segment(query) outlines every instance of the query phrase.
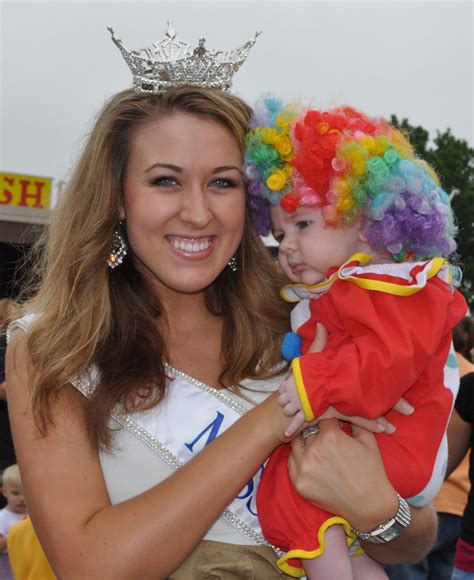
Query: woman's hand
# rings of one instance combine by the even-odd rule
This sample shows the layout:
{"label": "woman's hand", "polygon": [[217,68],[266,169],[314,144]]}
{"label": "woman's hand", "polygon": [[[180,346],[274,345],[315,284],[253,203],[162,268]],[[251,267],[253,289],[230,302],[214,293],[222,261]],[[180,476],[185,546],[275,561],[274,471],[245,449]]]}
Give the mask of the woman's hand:
{"label": "woman's hand", "polygon": [[[373,434],[353,425],[353,438],[346,434],[340,427],[336,419],[321,421],[319,434],[306,438],[304,448],[299,437],[292,441],[292,453],[289,460],[289,469],[290,477],[296,489],[303,497],[329,511],[344,516],[354,528],[364,532],[372,531],[381,523],[393,517],[398,508],[397,496],[385,472],[381,457]],[[389,564],[418,562],[429,552],[436,538],[436,513],[430,504],[424,507],[411,509],[411,523],[400,537],[386,544],[365,544],[364,548],[370,556],[382,563]]]}
{"label": "woman's hand", "polygon": [[[372,432],[375,433],[379,433],[383,432],[387,434],[393,434],[397,428],[384,417],[380,417],[376,419],[369,419],[357,416],[346,416],[338,411],[330,405],[324,414],[323,414],[314,421],[318,422],[327,419],[337,419],[341,421],[347,422]],[[414,408],[406,399],[402,398],[391,408],[394,410],[403,415],[409,415],[413,413]]]}
{"label": "woman's hand", "polygon": [[347,435],[340,427],[336,418],[319,422],[320,433],[306,438],[304,448],[300,438],[295,438],[292,443],[292,453],[289,460],[289,473],[293,484],[300,495],[330,512],[342,515],[359,531],[370,531],[395,514],[397,510],[398,502],[396,494],[386,475],[381,457],[373,434],[353,425],[353,437]]}
{"label": "woman's hand", "polygon": [[[256,408],[260,414],[261,412],[261,417],[260,421],[268,428],[273,435],[275,440],[275,446],[291,441],[292,437],[294,436],[294,432],[289,435],[287,433],[290,426],[294,418],[286,415],[282,407],[278,402],[279,394],[278,392],[274,392]],[[303,423],[300,428],[308,425],[303,418]]]}

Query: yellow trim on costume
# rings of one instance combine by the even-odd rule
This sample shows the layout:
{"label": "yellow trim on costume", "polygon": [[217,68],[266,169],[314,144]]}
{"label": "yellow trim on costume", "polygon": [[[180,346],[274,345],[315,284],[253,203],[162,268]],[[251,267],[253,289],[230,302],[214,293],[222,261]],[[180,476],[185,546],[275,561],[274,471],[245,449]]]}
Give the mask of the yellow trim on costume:
{"label": "yellow trim on costume", "polygon": [[330,287],[337,279],[342,268],[346,267],[350,263],[357,260],[360,264],[365,265],[371,261],[372,259],[370,255],[363,253],[356,253],[349,258],[342,266],[327,279],[314,285],[294,284],[290,284],[283,287],[280,291],[280,296],[287,302],[293,303],[298,301],[301,299],[291,299],[285,296],[284,293],[286,289],[303,288],[309,291],[321,290],[322,291]]}
{"label": "yellow trim on costume", "polygon": [[301,371],[300,360],[300,356],[293,359],[291,364],[294,378],[297,390],[305,417],[306,421],[309,422],[315,419],[314,413],[313,412],[308,398]]}
{"label": "yellow trim on costume", "polygon": [[[444,258],[440,257],[436,257],[432,259],[432,263],[428,271],[427,275],[427,279],[429,279],[435,276],[439,272],[442,267],[449,264]],[[448,269],[449,273],[449,280],[451,283],[451,270],[450,268]]]}
{"label": "yellow trim on costume", "polygon": [[331,286],[337,278],[339,272],[334,272],[328,279],[324,281],[314,285],[310,286],[302,284],[290,284],[283,287],[280,291],[280,297],[287,302],[292,303],[297,302],[301,299],[291,299],[285,296],[284,292],[288,288],[292,289],[295,288],[302,288],[306,289],[310,291],[317,290],[323,290]]}
{"label": "yellow trim on costume", "polygon": [[[394,295],[403,296],[410,296],[415,294],[423,288],[418,285],[410,286],[405,286],[393,283],[363,278],[359,278],[355,276],[344,276],[343,279],[349,281],[362,288],[365,289],[383,292]],[[428,270],[426,274],[427,279],[434,277],[444,265],[449,264],[443,257],[437,257],[432,259]]]}
{"label": "yellow trim on costume", "polygon": [[[281,289],[280,294],[283,299],[287,302],[292,303],[300,301],[301,297],[292,298],[285,296],[285,291],[301,288],[311,292],[319,291],[322,292],[327,291],[338,278],[344,281],[348,281],[364,289],[378,291],[400,296],[409,296],[418,292],[423,288],[419,284],[409,285],[403,285],[391,282],[376,280],[355,276],[344,276],[343,271],[351,263],[355,261],[362,267],[367,265],[373,259],[370,255],[363,253],[356,253],[349,258],[343,265],[326,280],[315,285],[293,284],[287,285]],[[449,264],[443,257],[436,257],[424,262],[429,263],[428,271],[426,272],[427,280],[437,275],[442,267]],[[451,278],[451,274],[449,270],[449,281]]]}
{"label": "yellow trim on costume", "polygon": [[338,269],[340,270],[345,267],[350,263],[354,261],[358,261],[362,266],[368,265],[367,264],[372,261],[372,257],[368,254],[364,253],[357,253],[353,255]]}
{"label": "yellow trim on costume", "polygon": [[[288,560],[295,558],[304,559],[313,559],[322,555],[325,549],[325,534],[328,528],[334,525],[342,525],[345,529],[348,548],[350,548],[356,539],[356,535],[352,531],[348,522],[340,516],[333,516],[324,522],[318,531],[317,535],[320,547],[312,551],[308,551],[300,549],[291,550],[277,561],[277,565],[282,571],[291,576],[299,578],[305,575],[303,566],[298,568],[289,564]],[[362,548],[358,548],[353,555],[358,555],[364,551]]]}

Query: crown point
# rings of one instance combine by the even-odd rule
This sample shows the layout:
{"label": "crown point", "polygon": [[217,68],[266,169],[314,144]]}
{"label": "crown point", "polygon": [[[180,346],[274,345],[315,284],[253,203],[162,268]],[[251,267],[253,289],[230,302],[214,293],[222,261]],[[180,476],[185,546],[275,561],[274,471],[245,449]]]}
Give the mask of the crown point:
{"label": "crown point", "polygon": [[166,36],[168,36],[172,41],[176,36],[176,31],[174,28],[172,21],[168,21],[167,24]]}

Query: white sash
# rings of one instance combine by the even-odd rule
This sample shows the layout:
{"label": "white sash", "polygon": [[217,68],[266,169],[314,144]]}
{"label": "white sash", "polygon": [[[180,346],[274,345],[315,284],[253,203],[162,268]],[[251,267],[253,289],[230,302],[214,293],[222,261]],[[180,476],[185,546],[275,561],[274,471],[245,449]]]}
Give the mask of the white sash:
{"label": "white sash", "polygon": [[[112,414],[113,418],[158,454],[174,469],[178,469],[232,425],[247,409],[223,390],[217,390],[165,364],[166,373],[169,378],[166,397],[159,404],[148,410],[135,413],[125,414],[117,410]],[[263,537],[256,510],[256,493],[263,470],[263,465],[220,516],[241,532],[254,544],[269,545]],[[96,370],[92,369],[89,373],[73,379],[71,383],[86,396],[91,396],[98,378]]]}

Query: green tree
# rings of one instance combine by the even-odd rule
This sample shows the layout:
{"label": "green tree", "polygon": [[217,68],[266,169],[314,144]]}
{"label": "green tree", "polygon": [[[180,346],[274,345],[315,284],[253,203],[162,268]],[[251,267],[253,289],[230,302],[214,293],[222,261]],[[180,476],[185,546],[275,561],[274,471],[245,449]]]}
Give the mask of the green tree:
{"label": "green tree", "polygon": [[467,141],[455,137],[448,128],[445,132],[438,132],[431,145],[428,132],[422,126],[412,126],[406,118],[400,122],[396,116],[392,115],[391,120],[394,125],[398,127],[407,135],[414,147],[417,154],[431,164],[440,177],[443,188],[450,196],[453,209],[456,216],[459,232],[457,237],[459,261],[463,270],[463,278],[460,289],[466,298],[470,306],[471,312],[474,312],[474,149],[469,147]]}

